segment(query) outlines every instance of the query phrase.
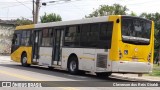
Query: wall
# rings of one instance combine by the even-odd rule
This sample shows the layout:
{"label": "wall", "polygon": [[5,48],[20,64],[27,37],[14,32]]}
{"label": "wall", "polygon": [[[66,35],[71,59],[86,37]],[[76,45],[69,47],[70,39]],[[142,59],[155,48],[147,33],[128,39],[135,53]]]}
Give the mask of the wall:
{"label": "wall", "polygon": [[10,54],[11,50],[11,43],[12,41],[11,42],[13,34],[15,27],[14,25],[8,24],[0,24],[0,54]]}

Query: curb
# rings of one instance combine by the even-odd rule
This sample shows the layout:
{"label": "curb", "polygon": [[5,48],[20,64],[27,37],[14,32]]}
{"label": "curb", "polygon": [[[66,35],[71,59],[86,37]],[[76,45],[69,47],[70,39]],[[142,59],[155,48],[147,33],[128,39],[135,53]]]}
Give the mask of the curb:
{"label": "curb", "polygon": [[146,76],[142,77],[144,76],[140,77],[130,76],[126,74],[128,76],[118,74],[114,74],[110,77],[121,79],[135,81],[160,81],[160,77],[159,80],[156,79],[150,76],[148,76],[148,79]]}

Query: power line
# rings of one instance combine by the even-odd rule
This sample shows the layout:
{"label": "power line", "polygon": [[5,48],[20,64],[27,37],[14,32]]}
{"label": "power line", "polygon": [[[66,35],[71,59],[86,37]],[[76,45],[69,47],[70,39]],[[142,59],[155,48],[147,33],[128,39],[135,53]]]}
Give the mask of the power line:
{"label": "power line", "polygon": [[31,10],[33,10],[31,8],[27,6],[23,3],[17,0],[16,1],[20,3],[27,8]]}
{"label": "power line", "polygon": [[[85,11],[72,3],[71,2],[81,1],[83,0],[73,0],[75,1],[71,0],[66,1],[62,0],[60,0],[55,2],[54,1],[54,4],[45,5],[45,6],[49,6],[53,5],[62,4],[71,3],[72,6],[80,10],[81,11],[83,11],[83,13],[87,13]],[[56,2],[60,2],[58,1],[63,1],[65,2],[56,3]],[[48,1],[45,3],[50,3],[50,1]],[[66,10],[65,10],[63,11],[68,11]],[[54,7],[56,7],[55,5]]]}
{"label": "power line", "polygon": [[[17,4],[13,5],[2,7],[0,9],[8,8],[12,7],[21,6],[23,4]],[[27,3],[25,4],[29,4],[31,3]]]}
{"label": "power line", "polygon": [[82,11],[84,13],[86,13],[84,10],[75,5],[76,4],[71,3],[71,5]]}
{"label": "power line", "polygon": [[[18,16],[20,17],[0,17],[1,18],[21,18],[23,16]],[[30,17],[23,17],[26,18],[32,18],[32,16]]]}
{"label": "power line", "polygon": [[76,0],[72,1],[67,1],[59,3],[58,3],[47,5],[45,6],[48,6],[60,4],[69,3],[79,1],[83,1],[81,0]]}
{"label": "power line", "polygon": [[133,5],[144,4],[149,3],[154,1],[152,0],[149,0],[149,1],[137,3],[129,4],[126,5]]}
{"label": "power line", "polygon": [[[0,2],[0,4],[8,3],[7,4],[19,3],[20,2]],[[28,2],[32,2],[30,1],[23,1],[23,3]]]}

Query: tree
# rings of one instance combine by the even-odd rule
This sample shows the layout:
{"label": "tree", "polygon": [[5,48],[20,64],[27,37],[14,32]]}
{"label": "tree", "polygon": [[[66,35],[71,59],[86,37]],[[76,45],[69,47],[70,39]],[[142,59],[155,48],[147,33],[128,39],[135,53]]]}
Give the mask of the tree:
{"label": "tree", "polygon": [[40,17],[41,23],[51,22],[62,21],[62,19],[60,15],[54,13],[48,14],[45,13],[44,15]]}
{"label": "tree", "polygon": [[137,14],[136,13],[132,11],[130,15],[133,16],[137,16]]}
{"label": "tree", "polygon": [[119,4],[113,4],[112,6],[106,5],[100,5],[100,7],[87,16],[84,16],[87,18],[101,16],[114,15],[126,15],[127,14],[126,11],[130,10],[125,6],[123,6]]}
{"label": "tree", "polygon": [[145,18],[151,20],[153,20],[155,24],[155,41],[158,43],[154,43],[156,44],[155,47],[156,48],[160,48],[160,37],[159,39],[160,33],[160,13],[156,12],[158,13],[147,13],[149,14],[145,13],[142,13],[140,16],[140,17]]}
{"label": "tree", "polygon": [[155,36],[154,34],[155,38],[154,44],[155,48],[154,46],[155,52],[155,57],[157,55],[160,49],[160,37],[159,39],[160,33],[160,13],[156,12],[157,13],[143,13],[139,16],[150,20],[153,20],[155,24],[155,28],[154,32],[155,30]]}
{"label": "tree", "polygon": [[22,17],[23,18],[19,18],[13,21],[17,22],[16,23],[16,26],[23,25],[33,24],[34,23],[30,20]]}

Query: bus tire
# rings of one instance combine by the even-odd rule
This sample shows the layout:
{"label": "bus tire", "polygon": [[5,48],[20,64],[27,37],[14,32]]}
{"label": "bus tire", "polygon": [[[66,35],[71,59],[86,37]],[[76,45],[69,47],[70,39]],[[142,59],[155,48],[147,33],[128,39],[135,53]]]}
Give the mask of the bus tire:
{"label": "bus tire", "polygon": [[104,72],[102,73],[96,73],[97,77],[103,78],[107,78],[113,73],[109,72]]}
{"label": "bus tire", "polygon": [[23,53],[21,57],[21,62],[22,66],[27,67],[31,65],[29,64],[27,64],[27,54],[25,53]]}
{"label": "bus tire", "polygon": [[71,56],[69,59],[67,67],[69,72],[71,72],[69,73],[75,75],[79,73],[78,66],[78,58],[75,56]]}
{"label": "bus tire", "polygon": [[50,70],[54,70],[54,67],[48,66],[49,71]]}

